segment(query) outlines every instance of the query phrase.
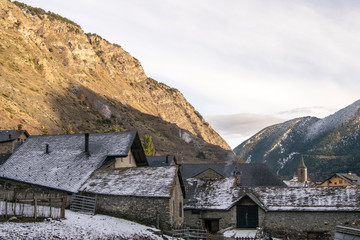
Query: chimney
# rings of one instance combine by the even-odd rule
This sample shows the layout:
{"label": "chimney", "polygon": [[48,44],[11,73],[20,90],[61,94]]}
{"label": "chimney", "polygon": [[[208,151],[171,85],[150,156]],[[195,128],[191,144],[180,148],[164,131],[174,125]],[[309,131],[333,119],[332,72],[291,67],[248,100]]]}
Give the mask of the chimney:
{"label": "chimney", "polygon": [[9,139],[11,139],[11,134],[9,134]]}
{"label": "chimney", "polygon": [[237,171],[235,174],[235,178],[236,184],[237,186],[241,186],[241,172]]}
{"label": "chimney", "polygon": [[166,155],[166,163],[168,163],[168,157],[170,156]]}
{"label": "chimney", "polygon": [[46,144],[46,149],[45,150],[46,154],[49,154],[49,144]]}
{"label": "chimney", "polygon": [[85,133],[85,153],[88,154],[89,154],[89,133]]}
{"label": "chimney", "polygon": [[22,124],[18,124],[18,130],[22,130]]}

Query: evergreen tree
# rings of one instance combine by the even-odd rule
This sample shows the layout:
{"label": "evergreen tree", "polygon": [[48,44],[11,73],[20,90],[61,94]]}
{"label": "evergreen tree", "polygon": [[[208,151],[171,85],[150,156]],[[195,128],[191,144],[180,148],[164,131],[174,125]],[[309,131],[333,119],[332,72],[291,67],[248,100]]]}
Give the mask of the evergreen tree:
{"label": "evergreen tree", "polygon": [[143,148],[146,156],[154,156],[155,154],[155,149],[153,145],[153,141],[151,136],[147,134],[145,134],[144,137],[144,139],[142,143]]}
{"label": "evergreen tree", "polygon": [[72,129],[72,125],[69,123],[64,129],[64,134],[74,134],[75,133]]}

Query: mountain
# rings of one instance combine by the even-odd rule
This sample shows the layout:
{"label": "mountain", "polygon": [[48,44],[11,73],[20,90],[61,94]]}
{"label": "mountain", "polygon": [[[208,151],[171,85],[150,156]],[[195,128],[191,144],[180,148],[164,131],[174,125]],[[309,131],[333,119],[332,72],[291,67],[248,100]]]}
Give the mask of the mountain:
{"label": "mountain", "polygon": [[265,128],[235,148],[233,151],[247,162],[259,162],[266,163],[273,170],[279,174],[286,177],[290,177],[295,173],[302,154],[310,176],[314,180],[322,180],[327,177],[336,172],[345,172],[352,171],[360,175],[360,99],[352,104],[327,117],[320,119],[313,117],[304,117],[291,120]]}
{"label": "mountain", "polygon": [[229,145],[220,137],[179,91],[155,80],[146,75],[139,61],[116,44],[112,44],[95,34],[85,34],[79,25],[59,15],[20,3],[0,0],[0,129],[10,129],[21,123],[32,135],[39,134],[43,130],[48,130],[53,134],[63,133],[64,127],[70,124],[75,132],[103,131],[116,124],[128,130],[138,130],[141,137],[145,134],[151,135],[158,154],[173,154],[180,156],[180,160],[189,161],[204,159],[212,161],[223,160],[232,155]]}

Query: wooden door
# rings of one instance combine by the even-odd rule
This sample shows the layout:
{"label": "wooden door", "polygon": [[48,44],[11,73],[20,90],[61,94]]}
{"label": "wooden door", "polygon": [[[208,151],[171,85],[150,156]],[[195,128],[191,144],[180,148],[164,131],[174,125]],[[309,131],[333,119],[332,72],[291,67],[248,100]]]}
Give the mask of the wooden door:
{"label": "wooden door", "polygon": [[258,227],[258,206],[242,206],[238,205],[237,208],[237,228],[254,228]]}

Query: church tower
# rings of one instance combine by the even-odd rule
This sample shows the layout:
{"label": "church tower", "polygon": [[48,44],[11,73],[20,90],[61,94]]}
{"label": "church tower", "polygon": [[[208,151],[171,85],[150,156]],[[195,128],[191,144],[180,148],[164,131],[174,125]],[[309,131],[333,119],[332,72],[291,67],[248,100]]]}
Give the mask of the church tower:
{"label": "church tower", "polygon": [[300,164],[298,166],[298,182],[306,182],[307,180],[307,168],[304,163],[303,156],[301,156]]}

